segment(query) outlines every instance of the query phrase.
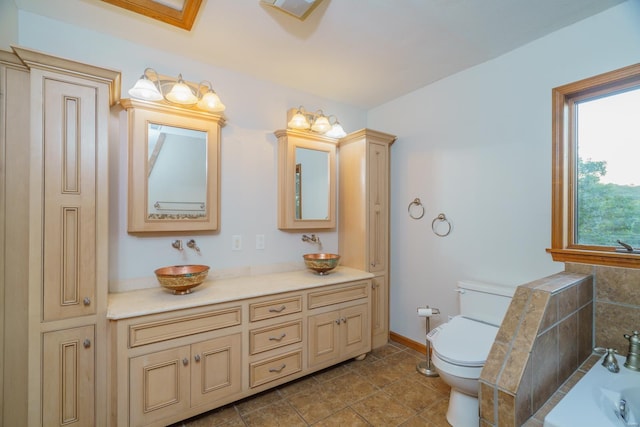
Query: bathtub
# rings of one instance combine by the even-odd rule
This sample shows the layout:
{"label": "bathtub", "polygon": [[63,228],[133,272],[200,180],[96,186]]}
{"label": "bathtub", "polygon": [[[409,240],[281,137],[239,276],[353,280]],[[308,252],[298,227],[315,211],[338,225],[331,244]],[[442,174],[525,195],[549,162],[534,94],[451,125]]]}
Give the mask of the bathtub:
{"label": "bathtub", "polygon": [[625,357],[616,356],[620,369],[619,373],[609,372],[601,363],[602,359],[590,369],[545,418],[543,427],[573,427],[577,426],[612,427],[632,427],[640,426],[640,372],[630,370],[624,367]]}

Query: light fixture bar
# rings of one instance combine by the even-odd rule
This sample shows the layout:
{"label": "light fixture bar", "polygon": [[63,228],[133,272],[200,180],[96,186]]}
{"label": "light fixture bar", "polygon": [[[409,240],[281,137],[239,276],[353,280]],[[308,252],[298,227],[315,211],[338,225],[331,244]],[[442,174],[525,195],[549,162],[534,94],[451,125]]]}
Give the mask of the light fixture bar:
{"label": "light fixture bar", "polygon": [[220,113],[226,108],[213,88],[211,82],[207,81],[203,81],[197,84],[183,80],[181,73],[175,78],[158,74],[155,70],[147,67],[140,78],[128,92],[132,98],[148,101],[160,101],[164,100],[169,103],[214,113]]}
{"label": "light fixture bar", "polygon": [[[305,110],[303,106],[299,107],[288,110],[287,115],[287,128],[319,134],[329,137],[338,139],[347,135],[335,115],[326,116],[321,109],[313,113]],[[332,118],[334,119],[332,123]]]}

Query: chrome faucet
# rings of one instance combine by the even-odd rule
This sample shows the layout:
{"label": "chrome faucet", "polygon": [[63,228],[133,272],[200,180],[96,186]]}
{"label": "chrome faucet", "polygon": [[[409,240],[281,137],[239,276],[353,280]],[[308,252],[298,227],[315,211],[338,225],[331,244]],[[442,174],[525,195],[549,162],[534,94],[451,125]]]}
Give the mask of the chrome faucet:
{"label": "chrome faucet", "polygon": [[184,250],[183,249],[182,242],[182,240],[176,240],[171,243],[171,245],[172,247],[180,251]]}
{"label": "chrome faucet", "polygon": [[633,331],[632,335],[624,334],[624,336],[629,342],[629,349],[626,360],[624,366],[629,369],[636,371],[640,371],[640,340],[639,331]]}
{"label": "chrome faucet", "polygon": [[200,249],[196,243],[194,239],[190,239],[187,243],[187,247],[188,247],[194,250],[199,254],[200,254]]}
{"label": "chrome faucet", "polygon": [[624,398],[620,400],[618,407],[618,414],[625,424],[628,423],[628,409],[626,400]]}
{"label": "chrome faucet", "polygon": [[311,234],[311,236],[304,234],[302,237],[302,241],[305,242],[309,242],[313,243],[318,244],[319,250],[322,250],[322,244],[319,237],[314,234]]}

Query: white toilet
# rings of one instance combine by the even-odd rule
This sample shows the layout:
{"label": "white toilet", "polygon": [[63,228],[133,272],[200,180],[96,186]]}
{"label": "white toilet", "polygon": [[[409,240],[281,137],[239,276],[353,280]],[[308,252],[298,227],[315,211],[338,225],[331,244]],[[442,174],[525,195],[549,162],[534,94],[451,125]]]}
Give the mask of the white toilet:
{"label": "white toilet", "polygon": [[480,374],[503,318],[511,301],[515,288],[469,281],[460,281],[458,285],[460,315],[454,317],[447,323],[441,325],[431,331],[427,336],[432,348],[432,362],[440,376],[451,388],[447,419],[453,427],[479,427],[478,391]]}

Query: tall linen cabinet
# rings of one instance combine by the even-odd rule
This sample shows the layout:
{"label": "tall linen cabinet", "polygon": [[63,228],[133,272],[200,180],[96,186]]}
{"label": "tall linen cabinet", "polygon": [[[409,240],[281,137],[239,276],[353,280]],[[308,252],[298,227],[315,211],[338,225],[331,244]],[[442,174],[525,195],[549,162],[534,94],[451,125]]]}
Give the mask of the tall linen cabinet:
{"label": "tall linen cabinet", "polygon": [[[14,238],[3,242],[4,273],[2,287],[4,291],[3,378],[2,424],[33,426],[106,426],[107,412],[107,338],[106,317],[108,286],[108,134],[110,107],[118,100],[120,89],[120,73],[52,56],[27,49],[14,47],[14,54],[2,53],[7,63],[16,58],[23,66],[20,97],[14,87],[6,86],[8,96],[2,106],[3,116],[19,108],[23,113],[16,121],[7,122],[3,140],[7,155],[3,160],[8,168],[3,171],[3,178],[15,180],[25,193],[19,194],[10,186],[3,196],[3,233]],[[12,262],[8,255],[16,249],[27,256]],[[4,75],[10,78],[16,65],[4,68]]]}
{"label": "tall linen cabinet", "polygon": [[371,300],[372,348],[383,346],[388,342],[389,334],[389,217],[390,147],[397,138],[392,135],[369,129],[364,129],[351,133],[339,141],[338,175],[339,195],[339,252],[341,256],[341,265],[352,267],[373,273]]}

